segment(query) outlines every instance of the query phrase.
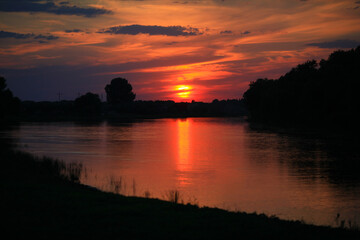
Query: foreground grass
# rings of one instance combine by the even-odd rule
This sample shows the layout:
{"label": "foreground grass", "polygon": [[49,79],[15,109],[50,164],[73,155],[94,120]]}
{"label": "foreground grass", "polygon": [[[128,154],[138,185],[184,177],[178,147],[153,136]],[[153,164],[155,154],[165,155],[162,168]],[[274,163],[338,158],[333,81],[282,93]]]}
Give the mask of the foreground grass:
{"label": "foreground grass", "polygon": [[10,239],[66,239],[200,239],[346,239],[360,239],[360,233],[356,231],[306,225],[299,222],[284,221],[262,215],[230,212],[214,208],[201,208],[191,205],[182,205],[159,200],[134,197],[129,197],[103,192],[77,183],[77,176],[63,170],[67,168],[60,163],[47,159],[40,160],[31,155],[6,148],[0,151],[1,173],[1,213],[3,234],[10,234]]}

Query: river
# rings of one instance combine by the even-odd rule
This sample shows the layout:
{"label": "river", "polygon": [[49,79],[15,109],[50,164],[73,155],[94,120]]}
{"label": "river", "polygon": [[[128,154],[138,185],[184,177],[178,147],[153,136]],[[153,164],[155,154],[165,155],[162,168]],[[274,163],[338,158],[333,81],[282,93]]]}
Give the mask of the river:
{"label": "river", "polygon": [[285,219],[302,220],[310,224],[339,226],[343,220],[346,225],[360,223],[360,188],[359,163],[354,165],[354,161],[360,161],[353,141],[335,137],[324,138],[314,134],[297,134],[281,133],[251,128],[247,122],[237,118],[188,118],[186,119],[160,119],[118,123],[81,124],[69,122],[41,123],[22,123],[18,128],[4,132],[14,140],[21,149],[42,156],[49,156],[68,162],[82,163],[85,169],[81,179],[82,183],[99,188],[105,191],[114,191],[114,183],[117,183],[116,191],[122,194],[168,199],[171,191],[178,191],[181,202],[221,208],[229,210],[263,213]]}

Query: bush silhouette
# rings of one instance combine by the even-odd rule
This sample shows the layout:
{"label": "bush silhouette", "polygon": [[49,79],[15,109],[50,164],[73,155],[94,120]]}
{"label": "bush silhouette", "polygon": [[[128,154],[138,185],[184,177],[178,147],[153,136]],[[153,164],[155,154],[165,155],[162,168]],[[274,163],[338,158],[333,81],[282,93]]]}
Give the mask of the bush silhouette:
{"label": "bush silhouette", "polygon": [[79,113],[82,115],[99,115],[101,112],[101,101],[98,95],[90,92],[89,92],[84,95],[81,96],[76,99],[75,100],[75,107],[78,113]]}

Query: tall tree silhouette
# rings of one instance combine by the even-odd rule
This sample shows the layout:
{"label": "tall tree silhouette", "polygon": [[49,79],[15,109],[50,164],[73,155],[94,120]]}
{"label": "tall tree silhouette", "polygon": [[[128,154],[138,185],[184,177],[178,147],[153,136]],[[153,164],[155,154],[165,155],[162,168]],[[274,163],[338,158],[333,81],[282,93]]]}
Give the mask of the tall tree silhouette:
{"label": "tall tree silhouette", "polygon": [[115,104],[125,102],[133,102],[136,96],[132,91],[132,87],[130,83],[126,79],[122,78],[116,78],[112,80],[110,84],[106,85],[105,89],[107,96],[107,102],[111,104]]}
{"label": "tall tree silhouette", "polygon": [[20,100],[16,97],[13,96],[12,91],[8,89],[6,84],[6,80],[4,77],[0,76],[0,120],[1,120],[9,116],[11,116],[15,115],[19,112],[20,106]]}

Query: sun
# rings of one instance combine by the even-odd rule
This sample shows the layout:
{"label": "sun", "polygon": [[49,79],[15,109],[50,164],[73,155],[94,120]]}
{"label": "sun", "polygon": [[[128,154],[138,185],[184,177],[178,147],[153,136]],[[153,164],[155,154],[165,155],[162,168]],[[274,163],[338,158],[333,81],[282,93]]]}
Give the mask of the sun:
{"label": "sun", "polygon": [[180,90],[181,91],[185,90],[189,90],[192,88],[190,86],[186,85],[177,85],[176,88],[176,90]]}
{"label": "sun", "polygon": [[192,87],[188,85],[179,85],[175,86],[176,95],[180,98],[183,99],[187,99],[189,98],[191,93]]}

